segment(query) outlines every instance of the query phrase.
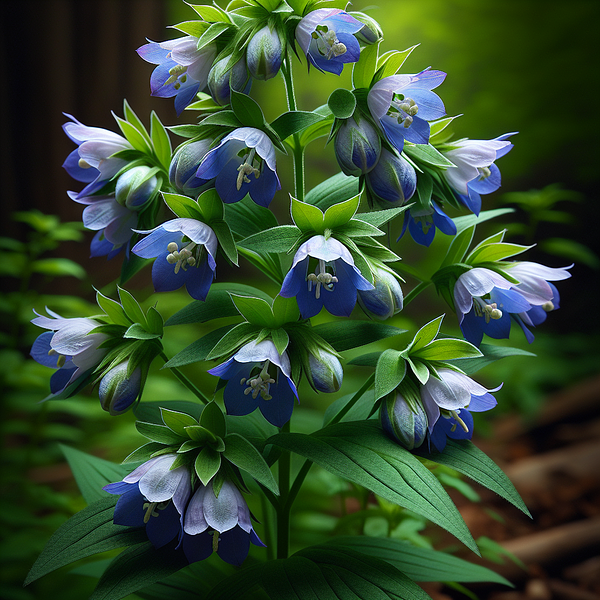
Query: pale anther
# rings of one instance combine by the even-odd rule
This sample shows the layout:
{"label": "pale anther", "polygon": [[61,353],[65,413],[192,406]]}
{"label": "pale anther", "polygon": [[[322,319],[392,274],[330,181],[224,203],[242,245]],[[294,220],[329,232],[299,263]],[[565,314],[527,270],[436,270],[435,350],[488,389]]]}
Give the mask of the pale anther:
{"label": "pale anther", "polygon": [[80,158],[78,162],[78,166],[81,168],[86,169],[91,168],[91,166],[87,161],[82,158]]}
{"label": "pale anther", "polygon": [[542,306],[542,309],[546,312],[550,312],[554,310],[555,307],[552,301],[547,301],[549,302],[545,302]]}
{"label": "pale anther", "polygon": [[[180,75],[186,72],[187,67],[182,65],[176,65],[169,70],[170,77],[165,81],[164,85],[169,85],[176,82]],[[175,85],[176,89],[178,89],[178,84]],[[184,79],[181,80],[185,81]]]}

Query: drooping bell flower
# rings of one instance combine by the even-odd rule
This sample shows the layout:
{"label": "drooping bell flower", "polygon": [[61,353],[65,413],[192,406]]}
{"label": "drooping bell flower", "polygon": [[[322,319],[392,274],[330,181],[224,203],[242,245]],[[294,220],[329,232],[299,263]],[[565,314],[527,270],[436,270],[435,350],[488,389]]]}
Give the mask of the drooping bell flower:
{"label": "drooping bell flower", "polygon": [[333,393],[338,391],[342,385],[343,377],[343,368],[338,358],[332,353],[322,348],[317,348],[314,352],[310,352],[308,357],[309,369],[307,373],[307,377],[313,388],[318,391],[326,393]]}
{"label": "drooping bell flower", "polygon": [[174,105],[178,116],[190,104],[194,101],[197,93],[206,87],[209,73],[217,54],[217,46],[213,43],[209,44],[198,50],[198,38],[191,35],[176,39],[162,42],[151,42],[140,47],[137,51],[141,58],[152,64],[158,65],[152,73],[150,81],[151,95],[164,98],[175,97]]}
{"label": "drooping bell flower", "polygon": [[129,169],[119,176],[116,183],[115,192],[115,198],[117,202],[131,210],[140,210],[157,195],[160,189],[160,184],[151,167],[144,165],[140,165]]}
{"label": "drooping bell flower", "polygon": [[42,365],[57,369],[50,379],[51,397],[64,398],[71,396],[79,390],[77,383],[83,383],[87,377],[100,363],[107,353],[107,349],[98,347],[109,337],[104,333],[90,333],[102,324],[90,318],[64,318],[47,308],[49,317],[39,315],[30,322],[49,331],[43,333],[35,340],[30,353],[33,359]]}
{"label": "drooping bell flower", "polygon": [[127,411],[141,394],[142,388],[142,369],[137,366],[128,377],[128,360],[109,370],[105,373],[100,382],[99,389],[99,395],[100,403],[103,409],[113,416],[119,415]]}
{"label": "drooping bell flower", "polygon": [[208,152],[213,141],[211,137],[200,140],[180,145],[174,154],[170,164],[169,173],[169,181],[178,192],[190,197],[196,198],[204,191],[209,188],[212,184],[211,180],[206,180],[196,177],[196,173],[200,164]]}
{"label": "drooping bell flower", "polygon": [[297,42],[306,55],[309,62],[321,71],[325,71],[340,75],[343,69],[344,64],[358,61],[360,57],[360,47],[355,35],[363,29],[364,24],[340,9],[321,8],[311,12],[302,19],[298,25],[295,33]]}
{"label": "drooping bell flower", "polygon": [[403,307],[403,293],[397,277],[386,268],[380,267],[373,268],[374,284],[374,289],[370,290],[358,290],[358,303],[367,315],[377,320],[386,320],[401,311]]}
{"label": "drooping bell flower", "polygon": [[373,169],[368,173],[365,179],[372,198],[382,207],[389,208],[402,205],[412,197],[416,189],[417,183],[417,176],[414,168],[403,156],[399,157],[384,148],[381,152],[380,159]]}
{"label": "drooping bell flower", "polygon": [[346,175],[359,176],[368,173],[376,166],[381,154],[381,144],[378,132],[367,120],[356,115],[344,120],[336,134],[334,142],[335,155],[341,169]]}
{"label": "drooping bell flower", "polygon": [[[318,314],[323,307],[332,314],[338,316],[349,316],[354,308],[357,300],[357,290],[369,290],[375,288],[362,275],[355,265],[351,254],[343,244],[334,238],[327,239],[321,235],[316,235],[300,246],[294,257],[292,265],[283,282],[280,293],[281,297],[296,297],[302,317],[309,318]],[[309,274],[309,264],[311,260],[316,263],[315,271]]]}
{"label": "drooping bell flower", "polygon": [[435,236],[436,229],[438,229],[447,235],[456,235],[457,231],[456,225],[451,218],[446,215],[440,207],[436,203],[432,201],[427,209],[410,209],[405,211],[402,231],[398,239],[402,238],[407,229],[415,242],[428,247],[432,242]]}
{"label": "drooping bell flower", "polygon": [[215,550],[221,559],[230,564],[240,566],[247,556],[251,542],[257,546],[265,547],[253,528],[249,509],[240,491],[231,481],[226,480],[216,495],[211,482],[206,486],[202,485],[195,491],[186,509],[183,524],[184,535],[182,541],[183,550],[190,563],[207,559]]}
{"label": "drooping bell flower", "polygon": [[287,353],[279,354],[272,340],[264,340],[258,343],[252,342],[245,345],[229,360],[208,371],[209,373],[227,381],[223,396],[228,415],[246,415],[259,408],[264,417],[273,425],[280,427],[290,420],[294,404],[298,397],[296,387],[291,377],[291,366]]}
{"label": "drooping bell flower", "polygon": [[477,216],[481,209],[481,195],[492,193],[501,186],[501,174],[494,162],[509,152],[514,146],[506,139],[516,133],[508,133],[492,140],[472,140],[466,139],[451,143],[453,149],[442,152],[456,167],[447,169],[442,173],[446,180],[457,193],[459,200]]}
{"label": "drooping bell flower", "polygon": [[267,80],[276,76],[281,66],[285,50],[285,42],[282,38],[277,30],[273,29],[266,25],[252,36],[248,44],[246,52],[246,60],[248,69],[253,78],[261,80]]}
{"label": "drooping bell flower", "polygon": [[134,527],[145,527],[148,538],[155,548],[160,548],[183,535],[183,515],[191,494],[191,474],[187,466],[170,469],[178,455],[171,453],[152,458],[137,468],[120,482],[112,483],[102,488],[109,493],[120,496],[115,507],[113,522],[118,525]]}
{"label": "drooping bell flower", "polygon": [[152,279],[155,291],[159,292],[176,290],[185,285],[190,296],[198,300],[205,300],[214,277],[216,266],[215,257],[218,243],[216,235],[208,225],[194,219],[186,218],[178,218],[164,223],[150,231],[139,231],[139,233],[149,234],[133,247],[132,252],[143,258],[156,258],[152,268]]}
{"label": "drooping bell flower", "polygon": [[232,66],[228,68],[230,57],[225,57],[214,64],[209,73],[208,80],[208,88],[213,100],[222,106],[229,105],[232,90],[247,94],[250,90],[252,82],[246,62],[243,58],[239,60]]}
{"label": "drooping bell flower", "polygon": [[281,187],[276,171],[276,160],[274,147],[267,134],[257,128],[243,127],[235,130],[224,137],[218,145],[207,153],[196,173],[196,177],[205,180],[213,180],[217,192],[224,203],[233,203],[241,200],[248,193],[253,201],[261,206],[268,207],[275,194]]}
{"label": "drooping bell flower", "polygon": [[472,438],[474,427],[473,418],[468,409],[456,409],[456,416],[442,412],[433,429],[430,433],[430,446],[441,453],[446,447],[447,439],[458,440]]}
{"label": "drooping bell flower", "polygon": [[371,89],[367,97],[368,106],[372,116],[390,143],[395,147],[398,152],[402,151],[405,140],[415,144],[427,144],[429,140],[430,128],[428,121],[440,118],[445,115],[445,109],[442,100],[431,90],[439,86],[444,80],[446,76],[444,72],[427,69],[417,74],[411,75],[395,75],[384,78],[377,82]]}
{"label": "drooping bell flower", "polygon": [[63,166],[70,176],[79,181],[87,184],[84,189],[76,194],[77,199],[93,194],[99,190],[127,164],[127,160],[112,155],[124,150],[133,150],[132,146],[124,137],[111,131],[101,128],[85,126],[70,115],[64,114],[73,121],[64,124],[63,129],[68,137],[79,146],[71,152],[63,164]]}

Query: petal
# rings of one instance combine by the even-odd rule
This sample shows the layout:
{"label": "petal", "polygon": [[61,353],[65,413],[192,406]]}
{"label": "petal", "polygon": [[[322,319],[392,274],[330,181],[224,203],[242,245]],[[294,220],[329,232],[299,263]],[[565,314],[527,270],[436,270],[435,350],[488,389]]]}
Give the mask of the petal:
{"label": "petal", "polygon": [[266,420],[277,427],[281,427],[290,420],[297,397],[297,393],[293,384],[287,377],[280,375],[275,384],[271,384],[269,392],[272,397],[270,400],[265,400],[260,397],[258,403],[261,412]]}
{"label": "petal", "polygon": [[247,556],[250,544],[250,536],[239,527],[234,528],[221,534],[219,541],[217,552],[221,559],[228,563],[236,566],[240,566]]}
{"label": "petal", "polygon": [[140,527],[144,525],[144,521],[145,511],[143,507],[144,499],[140,492],[137,484],[128,485],[128,490],[125,490],[120,497],[115,507],[113,522],[118,525],[130,526],[135,527]]}
{"label": "petal", "polygon": [[166,253],[157,258],[153,264],[152,269],[152,281],[156,292],[162,292],[173,291],[180,288],[189,281],[191,268],[185,270],[181,268],[175,274],[175,265],[170,264],[167,260],[168,253]]}
{"label": "petal", "polygon": [[206,257],[199,265],[192,267],[188,267],[188,277],[186,281],[186,288],[191,297],[197,300],[204,301],[208,293],[214,278],[214,272],[210,267]]}
{"label": "petal", "polygon": [[202,485],[196,491],[193,495],[189,503],[185,512],[183,529],[186,534],[189,534],[194,536],[203,532],[209,527],[204,516],[204,512],[203,508],[204,498],[208,488]]}
{"label": "petal", "polygon": [[238,521],[238,500],[231,487],[224,485],[220,490],[218,498],[215,495],[211,485],[207,488],[203,501],[203,507],[204,517],[208,526],[222,533],[231,529],[237,525]]}
{"label": "petal", "polygon": [[183,550],[188,561],[191,563],[204,560],[212,554],[213,548],[213,536],[207,532],[197,535],[183,535]]}
{"label": "petal", "polygon": [[170,502],[169,505],[163,509],[158,509],[158,516],[151,516],[146,526],[146,533],[150,541],[155,548],[160,548],[173,540],[181,531],[180,515]]}

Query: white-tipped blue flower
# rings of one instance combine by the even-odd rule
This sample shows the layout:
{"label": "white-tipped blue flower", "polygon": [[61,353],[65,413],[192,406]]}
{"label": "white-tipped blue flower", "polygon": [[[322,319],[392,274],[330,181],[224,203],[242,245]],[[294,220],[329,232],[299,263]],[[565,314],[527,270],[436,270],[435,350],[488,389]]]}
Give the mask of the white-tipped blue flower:
{"label": "white-tipped blue flower", "polygon": [[247,556],[251,542],[257,546],[265,547],[253,528],[249,509],[242,495],[233,483],[226,480],[216,496],[212,484],[205,486],[201,485],[193,495],[186,509],[183,526],[184,534],[182,542],[183,550],[190,563],[206,559],[215,550],[221,559],[230,564],[240,566]]}
{"label": "white-tipped blue flower", "polygon": [[230,57],[225,57],[214,64],[208,76],[208,86],[211,96],[219,105],[224,106],[229,104],[232,90],[247,94],[250,90],[252,82],[244,57],[238,61],[232,66],[228,68]]}
{"label": "white-tipped blue flower", "polygon": [[381,152],[380,159],[373,169],[366,175],[366,181],[372,198],[381,206],[387,207],[400,206],[410,199],[416,190],[417,182],[417,177],[414,167],[402,156],[398,157],[384,148]]}
{"label": "white-tipped blue flower", "polygon": [[358,291],[358,303],[368,316],[378,320],[386,320],[402,310],[403,306],[403,293],[397,277],[386,268],[378,267],[373,268],[374,284],[375,288],[372,290],[362,290]]}
{"label": "white-tipped blue flower", "polygon": [[136,399],[140,396],[142,383],[142,370],[138,366],[128,377],[128,361],[125,361],[106,372],[100,382],[99,389],[99,397],[102,408],[114,416],[119,415],[127,411],[132,405]]}
{"label": "white-tipped blue flower", "polygon": [[[318,314],[323,307],[332,314],[338,316],[349,316],[354,308],[357,300],[357,290],[366,290],[373,289],[373,285],[366,280],[355,265],[351,254],[343,244],[334,238],[327,239],[321,235],[316,235],[300,246],[294,257],[293,263],[283,282],[280,293],[281,297],[296,297],[302,317],[309,318]],[[309,265],[311,258],[316,265],[314,272],[309,273]]]}
{"label": "white-tipped blue flower", "polygon": [[384,78],[377,82],[370,90],[367,99],[368,106],[372,116],[390,143],[401,153],[405,140],[417,144],[428,144],[430,132],[429,121],[445,116],[445,109],[442,100],[431,90],[439,86],[444,80],[446,76],[444,72],[427,69],[417,74],[411,75],[395,75]]}
{"label": "white-tipped blue flower", "polygon": [[461,202],[474,213],[478,215],[481,209],[481,195],[491,193],[497,190],[501,184],[501,177],[499,169],[493,162],[508,153],[514,146],[506,139],[516,133],[509,133],[492,140],[472,140],[466,139],[451,143],[452,149],[442,153],[455,165],[455,168],[449,168],[443,171],[443,175],[452,188],[456,191]]}
{"label": "white-tipped blue flower", "polygon": [[316,348],[316,354],[311,352],[309,355],[309,371],[307,375],[313,388],[320,392],[329,393],[337,392],[341,387],[343,379],[343,368],[337,356],[321,348]]}
{"label": "white-tipped blue flower", "polygon": [[458,232],[454,221],[438,206],[436,202],[431,201],[430,206],[423,209],[410,209],[405,211],[402,231],[398,239],[402,238],[407,229],[415,242],[428,247],[432,242],[435,236],[436,229],[447,235],[454,235]]}
{"label": "white-tipped blue flower", "polygon": [[132,210],[140,210],[151,200],[156,196],[160,189],[160,185],[158,180],[150,166],[140,165],[127,170],[117,179],[115,191],[115,197],[118,203]]}
{"label": "white-tipped blue flower", "polygon": [[137,49],[138,54],[147,62],[158,65],[152,73],[150,83],[152,96],[167,98],[175,96],[174,104],[178,116],[195,99],[197,92],[203,90],[207,86],[208,75],[217,54],[217,46],[213,43],[209,44],[198,50],[198,38],[191,35],[176,39],[162,42],[150,42]]}
{"label": "white-tipped blue flower", "polygon": [[248,127],[243,127],[235,130],[223,138],[217,147],[208,152],[196,173],[196,177],[205,180],[214,180],[216,190],[224,203],[233,203],[241,200],[248,193],[253,201],[261,206],[268,207],[275,194],[281,187],[276,170],[276,159],[274,147],[268,135],[259,129]]}
{"label": "white-tipped blue flower", "polygon": [[213,280],[216,267],[215,257],[218,244],[216,236],[209,226],[197,220],[188,218],[179,218],[164,223],[152,230],[139,232],[148,235],[137,243],[131,251],[142,258],[156,258],[152,270],[152,279],[156,292],[176,290],[185,285],[190,296],[198,300],[205,300]]}
{"label": "white-tipped blue flower", "polygon": [[267,80],[276,76],[281,66],[284,54],[285,46],[285,42],[281,37],[278,31],[267,26],[265,26],[253,35],[247,47],[246,54],[246,62],[251,75],[256,79],[263,80]]}
{"label": "white-tipped blue flower", "polygon": [[200,164],[208,152],[213,141],[211,137],[181,145],[176,151],[171,161],[169,171],[169,181],[177,190],[187,196],[196,198],[201,193],[210,187],[212,184],[210,180],[206,180],[196,177],[196,173]]}
{"label": "white-tipped blue flower", "polygon": [[428,380],[421,388],[420,395],[428,420],[428,427],[430,434],[442,413],[454,417],[459,422],[458,412],[462,409],[468,408],[472,412],[481,412],[492,409],[497,403],[495,399],[490,393],[499,390],[502,386],[489,390],[482,386],[466,375],[446,368],[441,368],[436,370],[439,377],[431,375]]}
{"label": "white-tipped blue flower", "polygon": [[376,166],[381,154],[381,142],[377,129],[366,120],[357,115],[344,120],[336,134],[334,144],[336,158],[343,172],[347,175],[358,176],[366,174]]}
{"label": "white-tipped blue flower", "polygon": [[112,156],[120,151],[133,149],[130,143],[123,137],[111,131],[101,128],[85,126],[70,115],[64,114],[73,121],[63,125],[63,129],[68,137],[73,141],[78,144],[78,148],[72,151],[64,162],[63,166],[70,176],[79,181],[87,184],[83,190],[75,195],[77,199],[95,193],[102,187],[127,164],[127,160]]}
{"label": "white-tipped blue flower", "polygon": [[252,342],[245,345],[229,360],[208,371],[209,373],[227,381],[224,392],[224,400],[227,414],[242,416],[250,413],[259,408],[264,417],[273,425],[280,427],[289,421],[298,396],[296,387],[291,377],[291,365],[286,352],[279,354],[272,340],[264,340],[258,343]]}
{"label": "white-tipped blue flower", "polygon": [[39,315],[31,321],[34,325],[50,330],[38,336],[33,345],[31,351],[32,358],[42,365],[57,369],[50,379],[51,392],[53,397],[68,397],[74,394],[78,389],[77,382],[83,382],[88,374],[98,366],[107,353],[107,349],[98,347],[109,337],[104,333],[89,333],[102,324],[90,318],[64,318],[50,310],[46,309],[50,317]]}
{"label": "white-tipped blue flower", "polygon": [[363,29],[364,24],[340,9],[321,8],[311,12],[300,21],[295,32],[297,42],[306,55],[309,62],[318,69],[340,75],[343,69],[344,64],[358,61],[360,57],[360,47],[355,35]]}

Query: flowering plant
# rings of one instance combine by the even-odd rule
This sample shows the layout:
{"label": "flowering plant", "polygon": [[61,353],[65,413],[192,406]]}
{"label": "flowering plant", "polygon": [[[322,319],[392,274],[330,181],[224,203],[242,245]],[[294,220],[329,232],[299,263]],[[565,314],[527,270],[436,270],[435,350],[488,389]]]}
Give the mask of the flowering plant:
{"label": "flowering plant", "polygon": [[[450,558],[432,549],[419,549],[420,569],[412,568],[405,542],[375,537],[367,547],[357,534],[307,544],[291,539],[291,510],[313,466],[442,526],[476,554],[478,546],[434,471],[435,464],[449,466],[503,496],[527,514],[527,509],[503,472],[471,442],[475,413],[491,410],[502,397],[472,377],[483,365],[524,351],[482,344],[483,337],[507,338],[515,321],[532,343],[530,328],[541,324],[560,301],[554,282],[570,277],[568,268],[551,268],[532,262],[507,260],[529,248],[505,242],[502,231],[473,246],[477,226],[498,213],[482,210],[482,197],[501,186],[497,161],[513,147],[506,133],[493,140],[453,140],[443,132],[452,121],[438,92],[447,75],[433,68],[407,75],[402,66],[412,50],[381,52],[382,30],[377,21],[359,12],[347,13],[336,0],[232,0],[225,10],[215,5],[191,5],[197,18],[175,25],[183,37],[141,45],[138,55],[155,66],[149,78],[152,96],[174,99],[175,112],[198,111],[197,123],[166,128],[153,112],[149,131],[127,103],[117,122],[122,134],[84,125],[70,116],[64,131],[77,146],[64,162],[67,172],[85,187],[69,197],[84,205],[83,224],[96,233],[90,254],[122,263],[117,301],[98,292],[99,316],[64,318],[48,308],[48,317],[38,314],[31,322],[44,329],[30,350],[34,360],[52,369],[49,399],[71,397],[88,384],[97,385],[101,408],[115,416],[133,410],[138,432],[148,440],[117,466],[94,459],[95,487],[88,494],[89,505],[56,531],[30,572],[27,583],[84,556],[125,547],[104,571],[92,598],[151,597],[159,584],[188,587],[195,598],[246,598],[260,587],[269,598],[428,598],[415,581],[448,579],[434,567]],[[400,238],[408,231],[417,244],[430,247],[437,229],[453,239],[435,271],[405,295],[403,275],[420,276],[401,264],[389,227],[400,223]],[[306,112],[297,107],[292,70],[296,55],[312,67],[311,76],[327,77],[352,67],[352,89],[335,89],[324,106]],[[441,334],[442,314],[410,335],[393,319],[432,285],[456,314],[462,337]],[[308,392],[335,393],[343,388],[348,366],[366,368],[359,389],[348,389],[328,407],[319,426],[306,432],[291,425]],[[197,402],[142,401],[149,371],[158,358],[191,392]],[[341,171],[306,193],[304,153],[311,142],[327,135]],[[283,81],[289,110],[269,122],[249,91],[278,76]],[[139,271],[153,284],[157,302],[146,311],[123,286]],[[174,325],[187,325],[198,338],[169,359],[162,343]],[[493,572],[451,556],[457,581],[500,580]],[[164,320],[159,310],[161,295],[184,287],[188,304]],[[293,159],[294,187],[281,194],[278,154]],[[199,387],[180,370],[188,364],[213,376],[212,386]],[[259,268],[258,284],[250,286],[220,273],[240,273],[247,264]],[[270,206],[284,206],[291,220],[280,224]],[[343,353],[373,343],[378,349],[349,358]],[[452,218],[446,212],[466,208],[474,214]],[[82,455],[78,479],[93,464]],[[174,150],[171,134],[185,139]],[[292,456],[304,462],[292,469]]]}

